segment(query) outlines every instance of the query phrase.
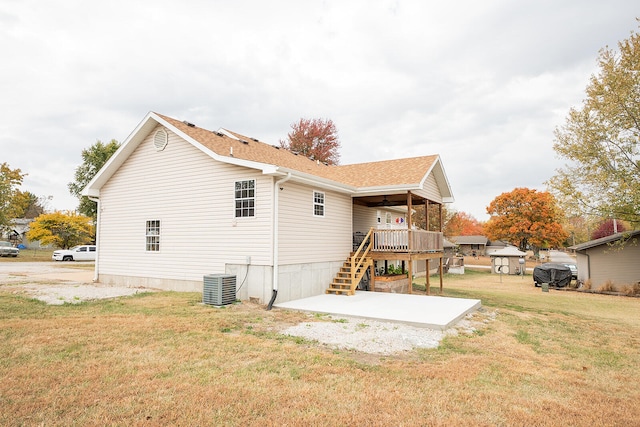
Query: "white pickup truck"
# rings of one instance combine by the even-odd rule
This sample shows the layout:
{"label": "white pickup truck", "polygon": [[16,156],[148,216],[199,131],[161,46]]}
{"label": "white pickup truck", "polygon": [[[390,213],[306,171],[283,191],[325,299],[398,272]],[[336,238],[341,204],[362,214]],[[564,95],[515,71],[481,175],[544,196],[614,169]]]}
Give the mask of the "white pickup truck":
{"label": "white pickup truck", "polygon": [[17,257],[19,253],[19,249],[14,247],[13,246],[10,242],[2,241],[0,241],[0,256],[2,257],[6,257],[10,256],[13,257]]}
{"label": "white pickup truck", "polygon": [[80,246],[75,246],[69,249],[59,250],[54,251],[52,256],[52,260],[57,261],[95,261],[96,257],[96,245],[78,245]]}

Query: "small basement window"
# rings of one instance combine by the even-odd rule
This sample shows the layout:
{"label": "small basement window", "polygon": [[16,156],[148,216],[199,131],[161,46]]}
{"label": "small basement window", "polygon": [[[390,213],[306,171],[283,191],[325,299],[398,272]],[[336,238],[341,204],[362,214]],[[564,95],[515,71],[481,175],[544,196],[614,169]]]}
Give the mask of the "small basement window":
{"label": "small basement window", "polygon": [[255,217],[255,180],[246,180],[244,181],[235,181],[235,218],[244,217]]}
{"label": "small basement window", "polygon": [[316,216],[321,216],[321,217],[325,216],[325,195],[323,192],[313,191],[313,215]]}
{"label": "small basement window", "polygon": [[160,220],[150,220],[146,222],[146,252],[155,252],[159,251],[160,245]]}

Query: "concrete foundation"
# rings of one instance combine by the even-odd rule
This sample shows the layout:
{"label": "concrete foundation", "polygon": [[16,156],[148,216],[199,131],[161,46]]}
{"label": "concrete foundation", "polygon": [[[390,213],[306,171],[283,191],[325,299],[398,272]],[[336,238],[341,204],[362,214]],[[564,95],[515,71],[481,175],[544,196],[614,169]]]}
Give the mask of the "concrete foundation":
{"label": "concrete foundation", "polygon": [[[342,265],[343,261],[302,264],[280,265],[279,271],[277,302],[284,302],[308,297],[323,294]],[[207,272],[206,274],[224,273],[236,276],[236,298],[240,300],[252,301],[261,304],[267,304],[272,297],[273,267],[260,265],[246,264],[226,264],[224,272]],[[203,292],[203,279],[197,280],[186,280],[163,278],[127,276],[100,274],[98,282],[113,286],[142,287],[172,291],[189,292]]]}

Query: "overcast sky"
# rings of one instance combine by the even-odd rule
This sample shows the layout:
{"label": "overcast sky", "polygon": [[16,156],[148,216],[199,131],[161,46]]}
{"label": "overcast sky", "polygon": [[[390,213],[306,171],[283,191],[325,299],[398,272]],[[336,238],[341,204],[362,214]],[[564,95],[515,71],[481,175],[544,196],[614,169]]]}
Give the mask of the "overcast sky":
{"label": "overcast sky", "polygon": [[455,197],[454,210],[466,212],[483,221],[487,219],[486,207],[497,195],[521,187],[545,190],[544,184],[563,163],[553,152],[553,130],[564,122],[570,107],[580,107],[590,75],[597,71],[596,61],[600,48],[612,47],[638,29],[638,0],[436,1],[412,0],[390,1],[277,1],[176,1],[0,0],[0,161],[28,173],[21,190],[52,197],[48,209],[73,210],[77,203],[66,188],[81,160],[81,151],[98,141],[124,140],[150,110],[213,130],[222,127],[274,144],[286,137],[292,123],[302,117],[332,119],[339,131],[341,164],[440,154]]}

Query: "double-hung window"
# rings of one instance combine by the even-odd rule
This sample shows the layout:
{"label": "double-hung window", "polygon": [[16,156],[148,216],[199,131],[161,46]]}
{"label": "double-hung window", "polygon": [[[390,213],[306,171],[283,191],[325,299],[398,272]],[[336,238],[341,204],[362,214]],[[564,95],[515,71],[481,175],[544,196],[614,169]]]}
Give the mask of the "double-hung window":
{"label": "double-hung window", "polygon": [[160,220],[147,220],[146,223],[146,252],[155,252],[159,251],[160,247]]}
{"label": "double-hung window", "polygon": [[321,192],[315,191],[313,193],[313,216],[319,216],[323,217],[325,214],[325,193]]}
{"label": "double-hung window", "polygon": [[244,181],[235,181],[235,218],[244,217],[255,217],[255,180],[246,180]]}

